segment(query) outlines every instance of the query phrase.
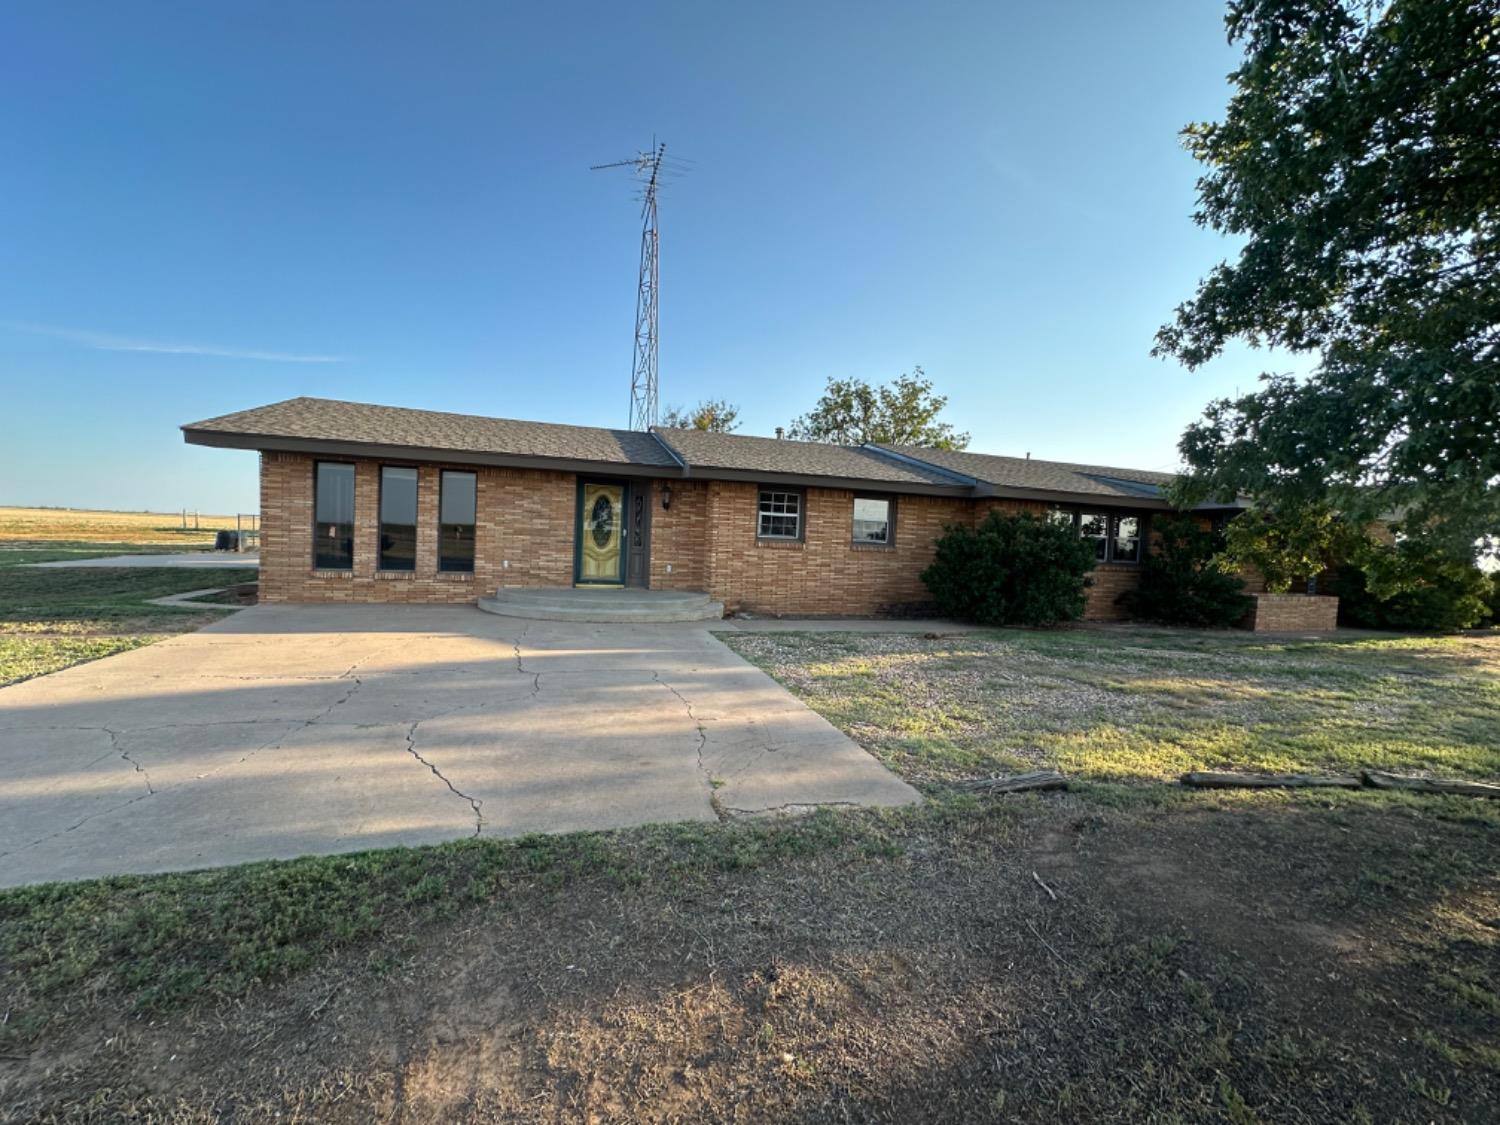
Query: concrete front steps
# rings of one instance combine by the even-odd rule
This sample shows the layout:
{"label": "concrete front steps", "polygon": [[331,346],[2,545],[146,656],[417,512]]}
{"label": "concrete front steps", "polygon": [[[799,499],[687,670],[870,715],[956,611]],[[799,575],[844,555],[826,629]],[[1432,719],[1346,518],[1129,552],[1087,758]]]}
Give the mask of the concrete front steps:
{"label": "concrete front steps", "polygon": [[605,623],[669,623],[721,619],[724,606],[702,592],[583,587],[576,588],[502,588],[492,596],[479,599],[478,606],[484,611],[501,616],[539,620]]}

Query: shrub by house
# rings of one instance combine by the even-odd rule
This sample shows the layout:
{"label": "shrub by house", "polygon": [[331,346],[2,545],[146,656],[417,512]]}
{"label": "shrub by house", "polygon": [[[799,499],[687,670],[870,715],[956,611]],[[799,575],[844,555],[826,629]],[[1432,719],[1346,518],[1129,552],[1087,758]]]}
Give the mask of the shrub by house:
{"label": "shrub by house", "polygon": [[1072,525],[1027,514],[1010,514],[994,511],[976,527],[950,526],[936,542],[934,561],[920,575],[943,615],[987,625],[1049,626],[1077,619],[1084,613],[1089,576],[1096,563],[1093,545],[1079,537]]}

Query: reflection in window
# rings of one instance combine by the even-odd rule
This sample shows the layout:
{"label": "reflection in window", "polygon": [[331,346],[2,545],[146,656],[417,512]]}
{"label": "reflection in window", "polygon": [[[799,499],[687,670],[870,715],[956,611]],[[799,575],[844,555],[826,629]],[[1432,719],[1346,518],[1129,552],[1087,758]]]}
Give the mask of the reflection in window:
{"label": "reflection in window", "polygon": [[801,493],[793,491],[761,490],[759,495],[757,536],[761,538],[782,539],[799,539],[801,534]]}
{"label": "reflection in window", "polygon": [[385,571],[410,571],[415,569],[418,470],[408,467],[382,466],[380,481],[380,532],[379,569]]}
{"label": "reflection in window", "polygon": [[314,496],[314,568],[329,570],[352,570],[353,556],[355,471],[353,464],[318,462],[315,467]]}
{"label": "reflection in window", "polygon": [[1052,509],[1047,512],[1046,519],[1052,523],[1072,527],[1074,520],[1074,513],[1068,510],[1062,509]]}
{"label": "reflection in window", "polygon": [[1093,541],[1096,560],[1103,561],[1107,559],[1110,519],[1104,514],[1084,512],[1079,515],[1079,532],[1081,537]]}
{"label": "reflection in window", "polygon": [[856,497],[854,501],[852,538],[854,543],[889,545],[891,541],[891,500],[883,498]]}
{"label": "reflection in window", "polygon": [[475,472],[445,471],[441,474],[438,570],[442,571],[472,573],[474,569],[477,480]]}
{"label": "reflection in window", "polygon": [[1137,516],[1116,516],[1114,520],[1114,530],[1111,558],[1117,562],[1138,562],[1140,557],[1140,522]]}

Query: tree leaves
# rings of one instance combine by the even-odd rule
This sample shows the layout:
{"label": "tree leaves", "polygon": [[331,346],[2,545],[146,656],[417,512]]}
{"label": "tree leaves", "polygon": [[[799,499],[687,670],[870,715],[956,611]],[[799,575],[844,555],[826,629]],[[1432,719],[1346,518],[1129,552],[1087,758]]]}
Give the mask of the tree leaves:
{"label": "tree leaves", "polygon": [[839,380],[830,378],[816,408],[792,421],[788,435],[794,439],[829,442],[842,445],[874,443],[960,450],[968,446],[969,433],[956,432],[951,424],[937,420],[948,399],[933,393],[933,384],[926,376],[920,366],[878,388],[858,379]]}
{"label": "tree leaves", "polygon": [[1319,366],[1307,380],[1268,374],[1254,394],[1212,403],[1181,440],[1182,453],[1209,495],[1251,494],[1264,506],[1328,503],[1355,520],[1398,514],[1406,534],[1444,540],[1452,549],[1500,531],[1500,112],[1500,3],[1495,0],[1395,0],[1383,6],[1348,0],[1240,0],[1231,4],[1225,25],[1246,51],[1224,121],[1188,126],[1183,143],[1204,166],[1196,222],[1246,239],[1237,261],[1220,263],[1157,336],[1155,351],[1196,367],[1217,356],[1231,338],[1319,355]]}

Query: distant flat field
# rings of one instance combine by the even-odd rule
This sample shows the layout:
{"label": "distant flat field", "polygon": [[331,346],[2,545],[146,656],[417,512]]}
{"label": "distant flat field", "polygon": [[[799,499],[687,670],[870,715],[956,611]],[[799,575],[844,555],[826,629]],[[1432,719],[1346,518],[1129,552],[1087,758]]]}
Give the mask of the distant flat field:
{"label": "distant flat field", "polygon": [[187,547],[212,543],[214,531],[235,528],[235,516],[199,514],[195,523],[192,512],[187,515],[188,528],[183,529],[182,512],[129,512],[42,508],[0,507],[0,544],[10,548],[29,547],[48,548],[94,543],[172,545]]}

